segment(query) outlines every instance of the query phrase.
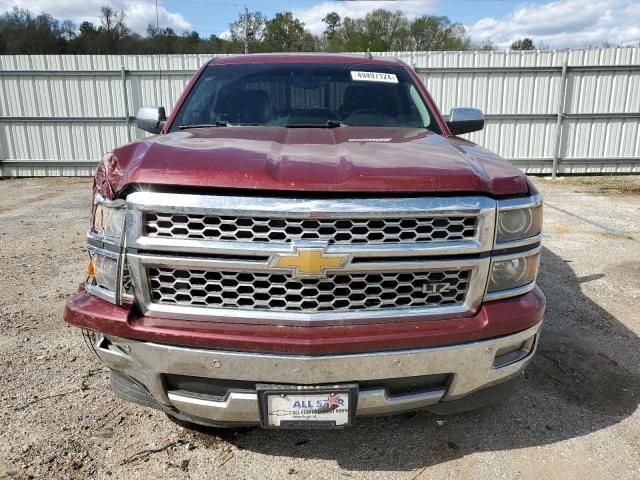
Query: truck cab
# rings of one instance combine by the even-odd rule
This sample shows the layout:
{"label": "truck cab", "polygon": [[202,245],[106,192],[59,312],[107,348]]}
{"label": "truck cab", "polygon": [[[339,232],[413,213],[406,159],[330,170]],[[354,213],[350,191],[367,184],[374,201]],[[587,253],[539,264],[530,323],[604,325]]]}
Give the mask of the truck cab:
{"label": "truck cab", "polygon": [[94,180],[92,218],[87,241],[89,255],[87,279],[66,306],[65,321],[81,329],[93,352],[111,370],[112,390],[123,399],[162,410],[177,420],[209,426],[258,425],[271,428],[326,428],[351,426],[359,417],[425,409],[444,414],[476,408],[508,397],[535,352],[546,300],[536,284],[541,252],[542,197],[524,174],[499,156],[457,135],[483,129],[483,113],[471,108],[453,109],[445,120],[417,75],[405,64],[394,59],[339,55],[274,54],[223,57],[209,62],[196,73],[168,118],[163,107],[145,107],[137,115],[138,126],[154,135],[112,150],[99,164]]}

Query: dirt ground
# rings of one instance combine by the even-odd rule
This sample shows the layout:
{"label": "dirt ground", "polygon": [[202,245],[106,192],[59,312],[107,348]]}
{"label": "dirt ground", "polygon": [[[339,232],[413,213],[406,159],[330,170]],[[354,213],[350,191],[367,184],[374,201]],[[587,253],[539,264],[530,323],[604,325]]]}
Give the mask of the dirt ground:
{"label": "dirt ground", "polygon": [[640,178],[621,180],[561,179],[557,181],[534,179],[546,196],[544,253],[540,282],[549,302],[538,356],[528,370],[522,388],[506,403],[476,412],[443,418],[423,412],[357,422],[356,427],[343,431],[268,431],[259,429],[188,431],[167,420],[164,414],[120,401],[109,390],[108,372],[88,355],[79,333],[62,322],[64,301],[75,292],[85,269],[84,235],[87,227],[90,196],[88,179],[29,179],[0,181],[0,472],[0,478],[276,478],[291,479],[389,478],[406,479],[473,478],[515,479],[553,478],[572,479],[599,478],[631,479],[640,477],[640,230]]}

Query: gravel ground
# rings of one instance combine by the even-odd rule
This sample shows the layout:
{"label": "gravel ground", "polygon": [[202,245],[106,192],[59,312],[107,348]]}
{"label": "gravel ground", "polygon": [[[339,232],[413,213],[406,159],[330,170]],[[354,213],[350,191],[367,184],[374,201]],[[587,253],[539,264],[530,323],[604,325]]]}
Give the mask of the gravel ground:
{"label": "gravel ground", "polygon": [[[65,300],[74,293],[83,275],[86,258],[83,248],[90,200],[89,179],[26,179],[0,181],[0,386],[0,478],[160,478],[369,478],[428,479],[447,478],[601,478],[632,479],[640,476],[640,316],[640,197],[633,188],[616,189],[610,178],[605,189],[592,180],[535,180],[546,196],[545,243],[540,283],[548,298],[548,308],[538,356],[528,370],[523,386],[508,402],[480,411],[443,418],[422,412],[362,421],[346,431],[186,430],[167,420],[164,414],[120,401],[109,390],[108,372],[87,354],[80,335],[61,320]],[[623,184],[640,186],[640,179],[626,179]]]}

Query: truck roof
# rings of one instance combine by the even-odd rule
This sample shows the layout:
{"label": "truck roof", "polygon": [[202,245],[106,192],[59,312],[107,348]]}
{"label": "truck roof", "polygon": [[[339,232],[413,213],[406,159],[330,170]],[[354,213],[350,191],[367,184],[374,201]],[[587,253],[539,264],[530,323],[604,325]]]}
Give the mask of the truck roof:
{"label": "truck roof", "polygon": [[405,65],[400,60],[390,57],[376,57],[370,58],[364,54],[360,55],[352,54],[302,53],[268,53],[241,55],[234,55],[212,59],[209,63],[211,65],[268,63],[317,63],[324,64],[328,63],[347,64],[376,65],[385,66],[396,66]]}

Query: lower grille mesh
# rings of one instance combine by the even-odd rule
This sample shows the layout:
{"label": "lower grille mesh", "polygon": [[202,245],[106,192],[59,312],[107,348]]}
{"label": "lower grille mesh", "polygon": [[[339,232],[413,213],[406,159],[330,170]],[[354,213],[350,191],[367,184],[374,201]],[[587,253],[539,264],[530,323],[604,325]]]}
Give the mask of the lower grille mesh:
{"label": "lower grille mesh", "polygon": [[415,307],[431,307],[456,306],[464,303],[469,284],[471,270],[451,270],[420,272],[339,274],[320,279],[295,279],[288,275],[277,273],[237,272],[154,268],[148,268],[148,275],[152,302],[161,304],[200,307],[311,313],[315,312],[364,310],[374,308],[385,309]]}

